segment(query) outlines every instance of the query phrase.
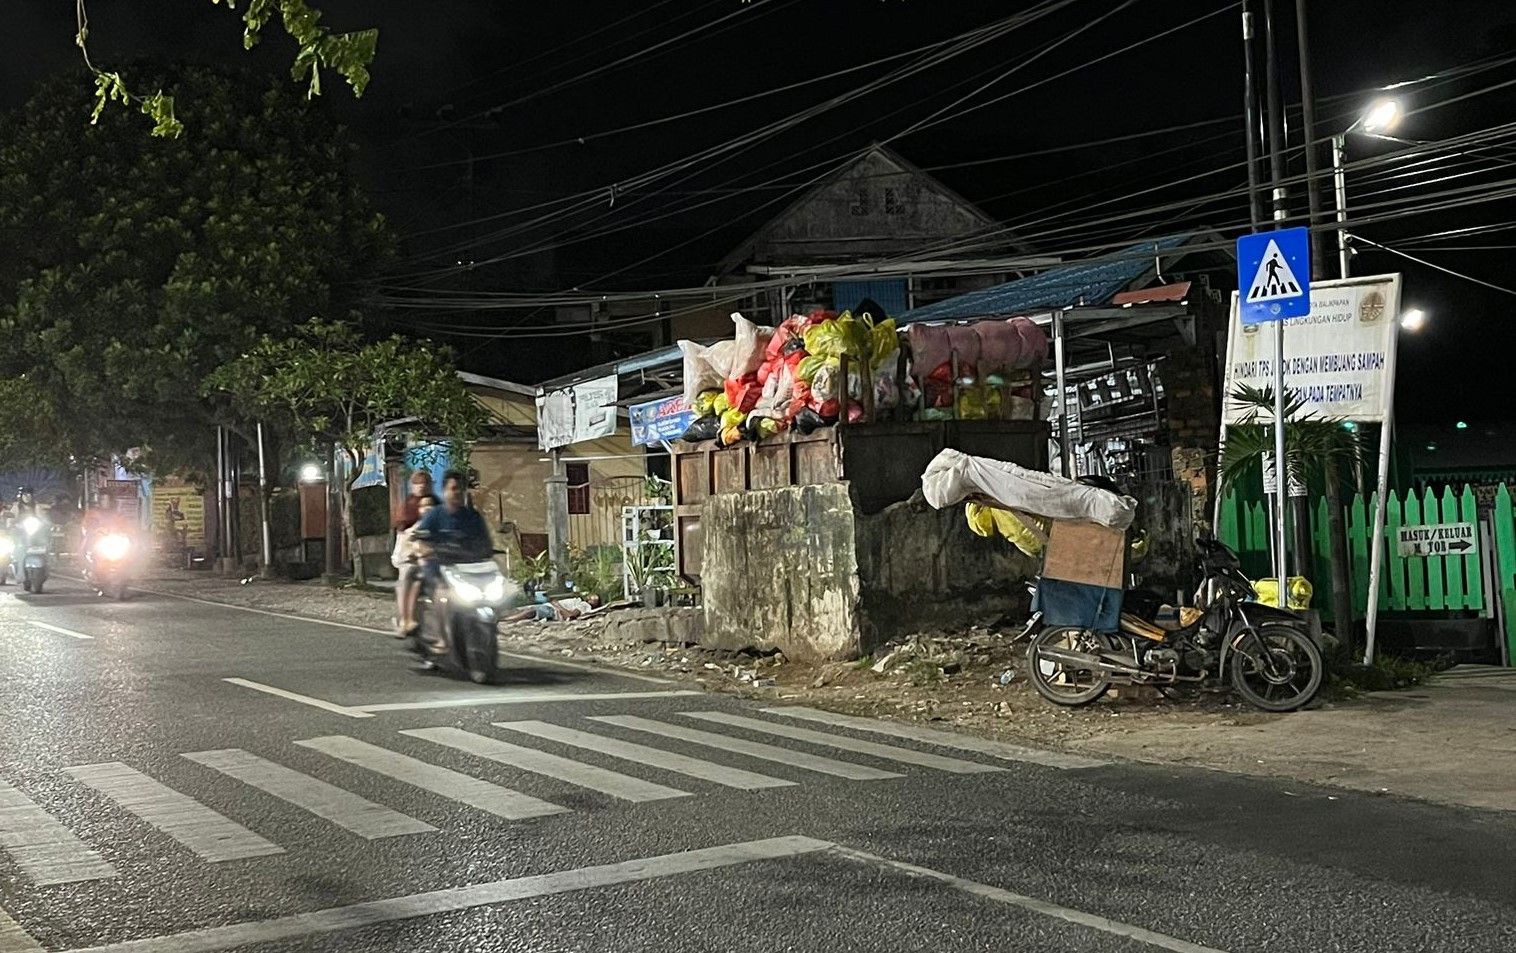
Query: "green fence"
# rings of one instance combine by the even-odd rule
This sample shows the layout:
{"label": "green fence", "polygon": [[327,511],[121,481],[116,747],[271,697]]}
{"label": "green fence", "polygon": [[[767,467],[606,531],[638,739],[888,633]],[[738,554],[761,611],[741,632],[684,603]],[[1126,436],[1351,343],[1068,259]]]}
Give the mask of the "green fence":
{"label": "green fence", "polygon": [[[1482,612],[1485,606],[1485,586],[1491,583],[1502,610],[1507,656],[1516,665],[1516,509],[1510,489],[1502,484],[1496,491],[1490,517],[1494,542],[1494,581],[1486,583],[1482,564],[1483,540],[1462,555],[1400,556],[1396,543],[1399,527],[1443,523],[1469,523],[1479,527],[1481,520],[1473,489],[1391,493],[1386,506],[1385,532],[1382,538],[1383,576],[1377,601],[1382,611],[1431,612],[1463,611]],[[1245,573],[1254,579],[1270,575],[1268,508],[1264,502],[1240,499],[1230,494],[1223,500],[1217,529],[1219,538],[1237,551]],[[1345,506],[1348,564],[1355,618],[1361,618],[1368,599],[1370,546],[1377,495],[1358,496]],[[1329,509],[1324,497],[1317,498],[1312,516],[1314,606],[1328,622],[1332,620],[1330,589]]]}

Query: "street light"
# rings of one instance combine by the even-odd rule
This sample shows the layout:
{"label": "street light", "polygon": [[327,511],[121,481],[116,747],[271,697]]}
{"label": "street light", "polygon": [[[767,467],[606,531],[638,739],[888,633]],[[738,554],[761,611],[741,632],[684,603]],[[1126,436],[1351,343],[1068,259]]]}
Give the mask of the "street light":
{"label": "street light", "polygon": [[1400,320],[1400,325],[1403,330],[1410,332],[1415,332],[1419,331],[1424,327],[1425,321],[1425,313],[1420,309],[1412,308],[1403,313]]}
{"label": "street light", "polygon": [[302,482],[309,483],[313,483],[320,482],[322,478],[322,472],[320,467],[315,463],[304,465],[300,472],[300,478]]}
{"label": "street light", "polygon": [[1355,122],[1341,133],[1332,137],[1331,144],[1337,226],[1337,238],[1340,278],[1349,278],[1350,267],[1347,234],[1344,226],[1347,219],[1344,155],[1347,134],[1361,132],[1371,135],[1381,135],[1390,131],[1398,124],[1403,115],[1403,110],[1399,100],[1388,98],[1374,101]]}

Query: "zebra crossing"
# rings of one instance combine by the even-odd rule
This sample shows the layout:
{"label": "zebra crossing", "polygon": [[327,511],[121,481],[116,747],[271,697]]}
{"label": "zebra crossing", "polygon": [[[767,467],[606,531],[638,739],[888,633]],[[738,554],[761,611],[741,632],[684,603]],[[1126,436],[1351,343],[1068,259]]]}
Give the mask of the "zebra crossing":
{"label": "zebra crossing", "polygon": [[[376,790],[396,781],[443,805],[450,803],[512,823],[591,809],[570,796],[581,790],[631,805],[694,797],[704,791],[760,792],[793,789],[815,781],[889,783],[917,770],[969,776],[1004,771],[1004,765],[865,740],[843,733],[799,727],[779,717],[805,718],[804,710],[771,709],[766,719],[716,711],[682,711],[663,719],[624,715],[586,717],[569,724],[532,720],[493,722],[488,733],[451,727],[397,729],[393,742],[333,735],[293,740],[291,746],[316,755],[338,775],[376,780]],[[274,856],[313,845],[276,842],[274,831],[253,829],[128,763],[116,761],[65,767],[61,773],[119,812],[155,829],[168,849],[211,865]],[[356,791],[281,762],[292,753],[225,748],[181,753],[179,757],[203,770],[206,785],[243,785],[331,826],[335,837],[350,835],[371,841],[391,838],[448,836],[448,831],[382,803],[383,795]],[[41,887],[117,878],[119,858],[75,833],[20,789],[0,778],[0,852],[28,883]],[[578,806],[572,808],[507,787],[509,776],[530,776]],[[915,743],[962,749],[955,735],[913,734]],[[428,753],[468,767],[466,772],[425,759]],[[658,778],[636,776],[597,762],[607,762]],[[878,765],[834,756],[838,752],[862,756]],[[763,765],[783,766],[788,777],[778,777]],[[668,746],[700,751],[699,757]],[[773,745],[775,737],[795,746]]]}

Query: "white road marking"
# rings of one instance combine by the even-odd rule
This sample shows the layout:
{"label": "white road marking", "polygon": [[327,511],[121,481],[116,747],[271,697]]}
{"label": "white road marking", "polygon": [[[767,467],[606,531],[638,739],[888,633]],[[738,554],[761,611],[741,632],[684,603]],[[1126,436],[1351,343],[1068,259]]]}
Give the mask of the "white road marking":
{"label": "white road marking", "polygon": [[45,811],[9,784],[0,780],[0,845],[32,883],[44,886],[117,877],[117,871],[96,852],[88,847]]}
{"label": "white road marking", "polygon": [[845,715],[806,707],[794,706],[761,709],[766,714],[789,717],[987,755],[1007,760],[1039,764],[1060,769],[1079,769],[1105,766],[1111,762],[1078,755],[1024,747],[972,736],[930,729],[914,725]]}
{"label": "white road marking", "polygon": [[344,736],[327,736],[294,743],[377,773],[510,820],[516,820],[565,813],[567,809],[453,770],[424,762],[406,755]]}
{"label": "white road marking", "polygon": [[792,782],[714,763],[659,749],[538,721],[496,722],[499,727],[568,745],[578,747],[652,767],[686,775],[726,786],[747,790],[793,786]]}
{"label": "white road marking", "polygon": [[437,727],[424,729],[402,730],[401,734],[434,742],[470,754],[531,772],[544,775],[632,802],[645,802],[677,797],[689,796],[689,792],[678,790],[563,757],[450,727]]}
{"label": "white road marking", "polygon": [[4,909],[0,909],[0,953],[43,953],[44,948],[11,917]]}
{"label": "white road marking", "polygon": [[183,754],[184,758],[218,771],[370,840],[388,837],[436,831],[433,826],[325,782],[239,749],[232,748]]}
{"label": "white road marking", "polygon": [[704,694],[694,690],[671,690],[663,691],[574,693],[516,690],[479,694],[467,694],[438,699],[353,706],[353,710],[371,713],[398,711],[425,710],[507,704],[545,703],[603,700],[628,700],[694,696]]}
{"label": "white road marking", "polygon": [[727,750],[750,757],[777,762],[812,771],[853,780],[869,780],[899,778],[900,774],[767,744],[682,726],[669,724],[634,716],[602,716],[589,719],[722,750]]}
{"label": "white road marking", "polygon": [[371,713],[309,696],[289,691],[239,677],[221,679],[225,682],[307,705],[327,711],[353,718],[367,718],[374,717]]}
{"label": "white road marking", "polygon": [[[392,636],[393,632],[389,630],[240,605],[149,588],[135,587],[137,591],[199,604],[312,624],[321,625],[372,634]],[[561,668],[588,672],[658,684],[673,684],[672,680],[600,666],[557,659],[526,653],[501,652],[503,657]]]}
{"label": "white road marking", "polygon": [[839,846],[830,851],[840,856],[937,882],[978,897],[1015,906],[1046,916],[1177,953],[1223,953],[1218,950],[1121,922],[1022,895],[1000,888],[961,878],[935,870]]}
{"label": "white road marking", "polygon": [[832,846],[827,842],[801,837],[781,837],[656,856],[600,866],[458,887],[316,911],[279,918],[196,930],[169,936],[142,939],[71,951],[69,953],[204,953],[293,940],[314,935],[366,928],[393,922],[540,897],[632,883],[771,860],[778,860],[816,853]]}
{"label": "white road marking", "polygon": [[119,761],[66,768],[67,773],[111,799],[124,809],[150,824],[210,863],[284,853],[282,848],[207,807],[190,797],[168,787]]}
{"label": "white road marking", "polygon": [[94,636],[48,623],[35,620],[28,620],[29,624],[35,627],[54,633],[70,637],[79,640],[93,640]]}
{"label": "white road marking", "polygon": [[972,762],[836,735],[719,712],[680,712],[684,716],[780,736],[819,745],[834,747],[883,759],[892,760],[957,774],[983,773],[1003,771],[1002,767]]}

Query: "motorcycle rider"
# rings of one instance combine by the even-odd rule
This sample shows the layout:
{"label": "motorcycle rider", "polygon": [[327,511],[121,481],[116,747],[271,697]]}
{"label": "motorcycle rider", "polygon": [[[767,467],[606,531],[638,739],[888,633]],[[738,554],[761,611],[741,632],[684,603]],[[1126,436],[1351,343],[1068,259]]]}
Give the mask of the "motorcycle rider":
{"label": "motorcycle rider", "polygon": [[94,506],[86,513],[82,522],[81,552],[88,553],[93,542],[103,536],[112,534],[129,535],[132,528],[128,525],[124,515],[117,507],[115,497],[103,495],[97,498]]}
{"label": "motorcycle rider", "polygon": [[[446,551],[450,557],[464,562],[490,560],[493,556],[493,542],[484,518],[466,499],[467,476],[459,471],[448,471],[443,480],[443,505],[432,507],[416,526],[414,538],[426,544],[429,553],[421,562],[422,586],[429,589],[436,586],[441,577],[441,566],[437,552],[438,548]],[[446,648],[433,645],[434,651]]]}
{"label": "motorcycle rider", "polygon": [[[397,606],[397,638],[402,638],[415,628],[415,607],[420,581],[416,574],[414,564],[408,562],[399,566],[396,590]],[[418,524],[421,518],[421,504],[424,499],[434,499],[431,473],[424,469],[413,472],[409,481],[409,493],[394,524],[397,536],[405,534]]]}

